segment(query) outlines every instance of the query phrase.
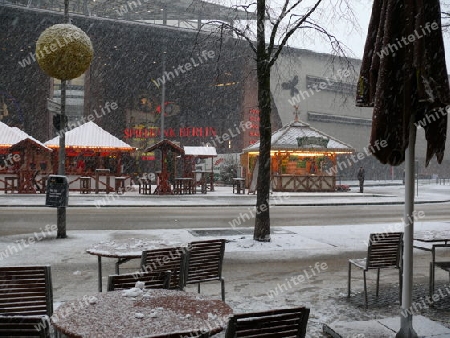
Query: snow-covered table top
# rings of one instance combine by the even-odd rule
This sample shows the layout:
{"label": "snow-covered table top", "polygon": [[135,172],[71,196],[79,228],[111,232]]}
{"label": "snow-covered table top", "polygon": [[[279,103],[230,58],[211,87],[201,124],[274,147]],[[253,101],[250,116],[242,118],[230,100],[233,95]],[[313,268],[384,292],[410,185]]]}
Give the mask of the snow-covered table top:
{"label": "snow-covered table top", "polygon": [[179,332],[209,332],[213,334],[221,331],[226,327],[229,317],[232,313],[232,309],[223,301],[195,293],[171,290],[159,289],[137,290],[141,293],[128,292],[136,289],[115,291],[88,296],[62,304],[54,313],[51,320],[56,329],[69,337],[85,338],[89,337],[104,338],[132,338],[167,334]]}
{"label": "snow-covered table top", "polygon": [[165,242],[158,240],[139,239],[133,238],[125,239],[101,242],[94,245],[86,250],[86,252],[92,255],[115,258],[137,258],[141,257],[143,251],[149,250],[160,249],[170,247],[180,246],[183,244],[172,242],[174,243]]}
{"label": "snow-covered table top", "polygon": [[423,242],[450,242],[450,230],[426,230],[422,231],[419,231],[414,233],[414,240],[420,241]]}

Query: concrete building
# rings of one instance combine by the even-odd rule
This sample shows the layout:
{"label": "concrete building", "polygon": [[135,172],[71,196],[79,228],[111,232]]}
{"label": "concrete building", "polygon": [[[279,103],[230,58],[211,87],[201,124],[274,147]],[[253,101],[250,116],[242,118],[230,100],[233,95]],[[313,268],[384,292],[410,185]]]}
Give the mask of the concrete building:
{"label": "concrete building", "polygon": [[[201,146],[209,143],[217,148],[218,153],[237,153],[259,139],[259,115],[254,57],[246,42],[236,40],[227,35],[217,36],[204,27],[198,32],[202,23],[213,18],[231,23],[244,18],[254,19],[251,13],[238,12],[199,1],[187,6],[185,1],[123,1],[123,0],[72,1],[70,10],[73,23],[83,29],[91,37],[95,52],[94,60],[90,68],[81,78],[72,80],[68,88],[68,108],[72,123],[93,115],[97,124],[117,137],[134,146],[144,149],[158,141],[163,133],[166,138],[190,146]],[[404,166],[393,168],[379,164],[367,151],[371,127],[372,109],[355,107],[356,84],[361,60],[345,59],[301,49],[285,48],[273,68],[271,81],[273,102],[272,127],[274,131],[293,120],[294,112],[298,111],[300,120],[350,145],[364,154],[363,159],[342,158],[340,172],[344,178],[355,178],[357,169],[362,164],[366,169],[367,179],[401,179]],[[19,127],[39,140],[46,141],[56,135],[52,123],[52,112],[48,110],[47,98],[58,100],[60,95],[58,82],[52,80],[41,71],[33,56],[36,40],[44,29],[62,21],[62,9],[58,1],[45,0],[35,1],[16,0],[10,3],[0,1],[0,46],[0,119],[10,125]],[[448,159],[439,167],[434,159],[428,169],[423,168],[426,146],[423,129],[419,129],[416,155],[419,161],[419,172],[424,175],[450,176]],[[163,86],[165,91],[165,124],[161,131],[161,100]],[[141,163],[150,164],[153,159],[152,155],[140,152],[138,156]],[[119,107],[111,114],[106,110],[107,104],[114,103]]]}

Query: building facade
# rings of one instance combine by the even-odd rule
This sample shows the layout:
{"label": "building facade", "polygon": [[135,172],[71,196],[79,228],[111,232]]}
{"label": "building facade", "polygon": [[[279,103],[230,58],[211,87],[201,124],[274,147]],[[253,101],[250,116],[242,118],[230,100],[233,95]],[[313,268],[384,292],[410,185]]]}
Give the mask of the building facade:
{"label": "building facade", "polygon": [[[91,39],[94,49],[94,59],[88,71],[81,78],[68,81],[68,101],[69,129],[91,119],[101,127],[127,143],[140,149],[135,158],[140,171],[153,170],[155,154],[142,152],[163,137],[187,146],[210,145],[216,147],[218,153],[240,153],[242,149],[259,140],[259,112],[257,100],[257,86],[254,56],[247,43],[227,36],[219,36],[210,32],[110,18],[71,14],[72,23],[84,30]],[[366,167],[367,179],[381,179],[402,178],[403,166],[393,168],[381,165],[371,156],[368,148],[371,126],[372,109],[355,107],[356,82],[361,61],[356,59],[344,59],[300,49],[285,48],[272,70],[272,127],[274,131],[292,121],[296,112],[300,120],[352,146],[363,156],[341,158],[339,173],[342,177],[354,179],[360,164]],[[47,141],[56,135],[52,120],[54,112],[49,110],[48,99],[58,102],[60,97],[59,82],[51,79],[39,68],[34,55],[35,44],[41,32],[52,25],[63,21],[63,14],[52,11],[5,5],[0,5],[0,109],[2,121],[11,126],[17,126],[41,141]],[[428,169],[423,168],[426,147],[423,130],[419,128],[417,150],[420,172],[424,175],[436,174],[447,178],[449,165],[447,160],[439,167],[433,159]]]}

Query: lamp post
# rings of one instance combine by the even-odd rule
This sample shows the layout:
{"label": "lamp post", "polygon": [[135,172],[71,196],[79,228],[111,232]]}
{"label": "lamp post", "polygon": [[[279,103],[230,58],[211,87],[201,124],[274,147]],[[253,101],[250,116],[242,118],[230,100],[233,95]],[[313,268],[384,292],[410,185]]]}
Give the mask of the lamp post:
{"label": "lamp post", "polygon": [[[66,109],[66,94],[67,80],[61,80],[61,101],[60,124],[60,129],[64,132],[60,133],[59,142],[59,158],[58,175],[65,175],[65,160],[66,162],[65,143],[66,117],[65,111]],[[66,229],[66,206],[57,207],[57,238],[67,238]],[[69,12],[69,0],[64,0],[64,23],[70,23]]]}
{"label": "lamp post", "polygon": [[[93,57],[93,46],[88,36],[79,28],[70,24],[69,11],[69,0],[64,0],[64,24],[56,24],[44,30],[36,43],[36,58],[43,71],[52,77],[61,80],[61,106],[58,123],[59,133],[59,151],[58,176],[65,176],[65,134],[67,122],[66,113],[66,81],[80,76],[88,69]],[[48,202],[48,206],[57,206],[57,238],[66,238],[66,211],[67,199],[63,196],[68,193],[67,179],[58,178],[65,183],[52,190],[53,196],[48,193],[51,189],[47,191],[47,197],[57,199],[52,202]],[[66,43],[60,46],[55,49],[55,42],[68,36],[71,38]],[[56,180],[50,181],[55,184],[62,184]],[[52,53],[47,52],[51,49]]]}
{"label": "lamp post", "polygon": [[160,129],[160,135],[161,141],[164,140],[164,125],[165,105],[165,68],[166,56],[165,47],[162,54],[162,84],[161,101],[160,120],[161,124]]}

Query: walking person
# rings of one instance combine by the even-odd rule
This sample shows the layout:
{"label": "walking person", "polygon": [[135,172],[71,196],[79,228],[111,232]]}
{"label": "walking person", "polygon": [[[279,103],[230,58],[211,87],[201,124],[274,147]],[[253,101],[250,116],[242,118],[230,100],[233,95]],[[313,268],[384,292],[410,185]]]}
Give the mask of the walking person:
{"label": "walking person", "polygon": [[360,192],[361,193],[363,193],[364,185],[365,172],[363,167],[361,166],[359,169],[357,176],[358,180],[359,180]]}

